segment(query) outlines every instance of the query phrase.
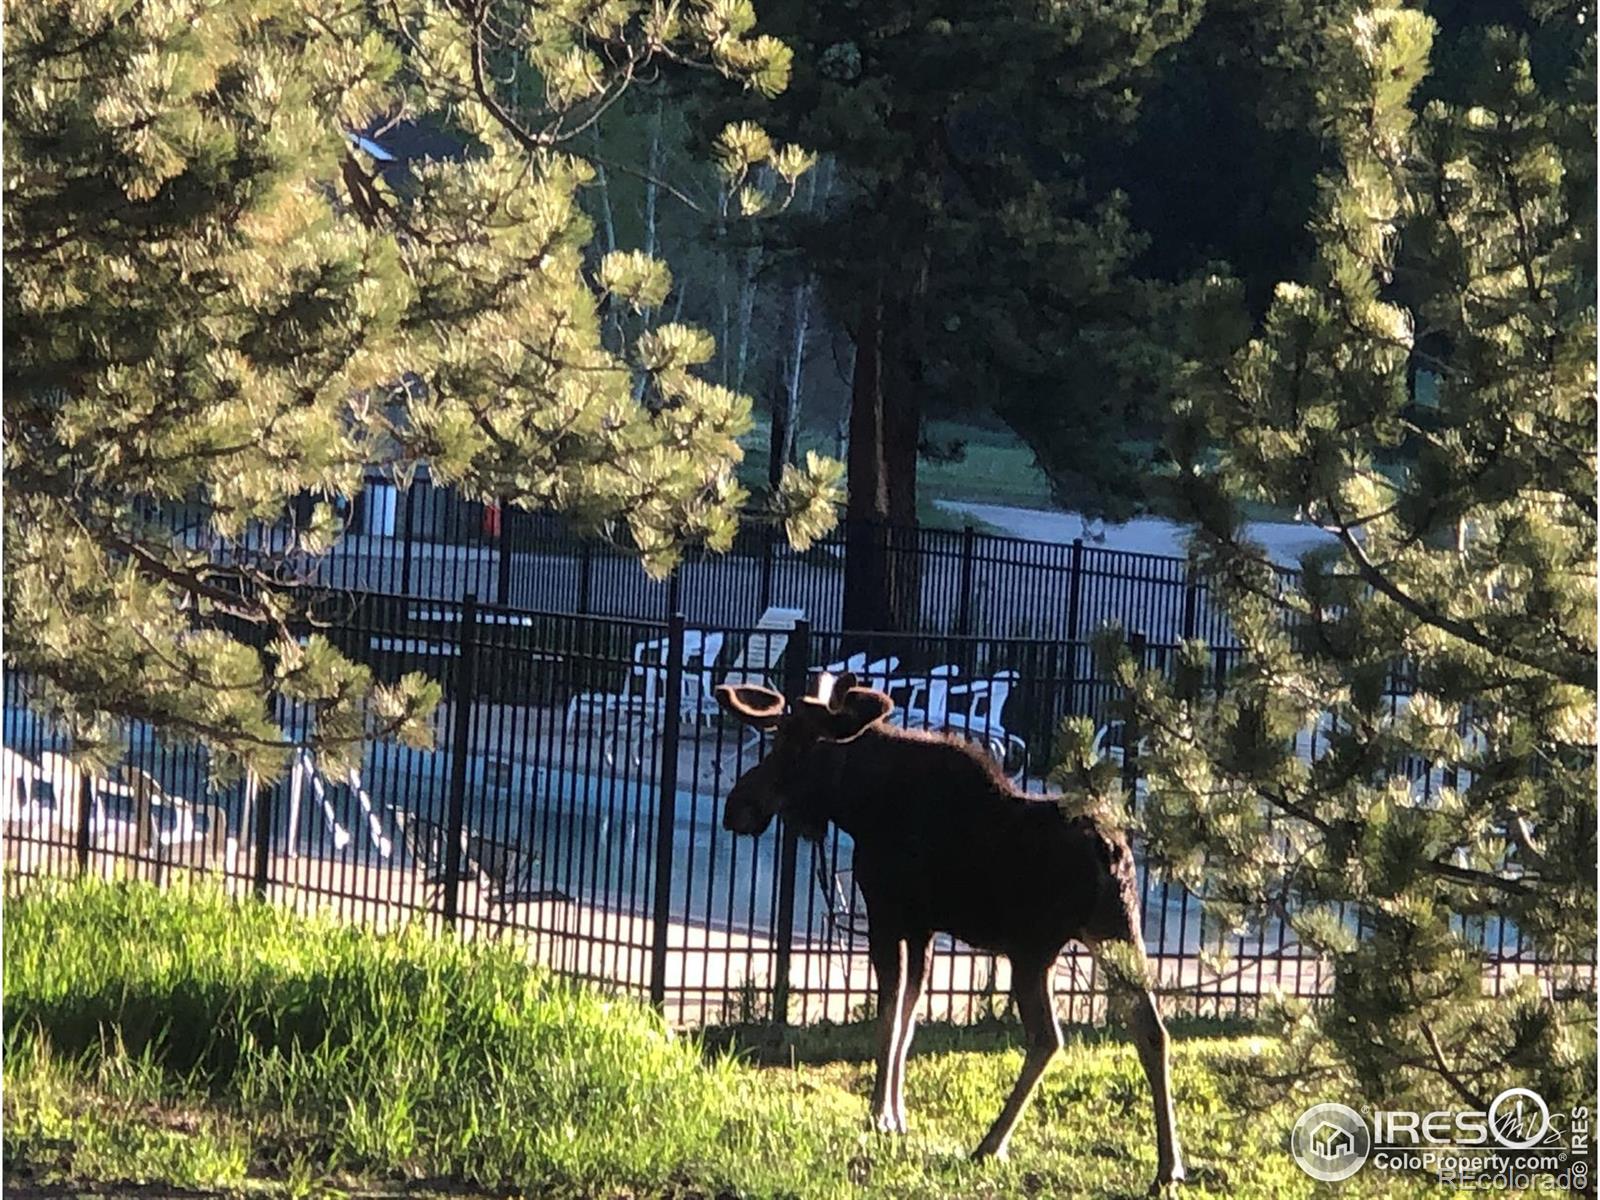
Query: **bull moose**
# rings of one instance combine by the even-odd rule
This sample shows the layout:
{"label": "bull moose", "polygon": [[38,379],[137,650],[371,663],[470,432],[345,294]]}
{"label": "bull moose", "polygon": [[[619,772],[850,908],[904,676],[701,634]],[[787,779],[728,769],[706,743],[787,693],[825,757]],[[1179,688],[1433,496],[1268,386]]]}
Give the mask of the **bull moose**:
{"label": "bull moose", "polygon": [[[1096,951],[1106,943],[1127,943],[1142,967],[1141,921],[1133,857],[1123,832],[1090,816],[1067,816],[1052,798],[1028,795],[1009,782],[983,752],[949,735],[906,730],[886,723],[893,701],[844,674],[791,707],[780,693],[759,686],[721,686],[716,692],[721,708],[748,726],[774,735],[767,756],[738,779],[726,799],[723,826],[738,834],[760,835],[778,814],[804,838],[821,839],[830,821],[854,838],[854,876],[867,906],[869,954],[877,980],[880,1030],[871,1116],[880,1131],[905,1132],[904,1070],[934,932],[947,933],[972,946],[1008,956],[1014,995],[1027,1043],[1024,1065],[1004,1107],[976,1149],[975,1157],[1002,1156],[1027,1100],[1063,1040],[1050,986],[1056,958],[1070,939]],[[1170,1091],[1167,1034],[1150,991],[1141,986],[1118,993],[1153,1097],[1158,1161],[1154,1192],[1183,1179],[1184,1171]]]}

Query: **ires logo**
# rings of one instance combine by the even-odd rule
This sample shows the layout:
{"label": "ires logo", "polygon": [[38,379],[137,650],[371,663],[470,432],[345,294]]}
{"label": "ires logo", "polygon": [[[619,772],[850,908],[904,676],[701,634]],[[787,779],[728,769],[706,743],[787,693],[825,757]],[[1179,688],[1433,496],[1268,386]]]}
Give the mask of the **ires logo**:
{"label": "ires logo", "polygon": [[1485,1110],[1437,1111],[1377,1110],[1366,1116],[1343,1104],[1321,1103],[1305,1110],[1290,1134],[1290,1152],[1302,1170],[1313,1178],[1331,1183],[1346,1179],[1368,1164],[1377,1169],[1427,1173],[1460,1189],[1502,1192],[1554,1182],[1581,1191],[1589,1185],[1589,1109],[1580,1107],[1553,1116],[1543,1098],[1528,1088],[1512,1087],[1496,1095]]}
{"label": "ires logo", "polygon": [[1398,1148],[1425,1146],[1496,1146],[1508,1149],[1527,1149],[1539,1145],[1551,1128],[1548,1107],[1538,1094],[1526,1088],[1510,1088],[1496,1097],[1487,1111],[1438,1111],[1422,1113],[1401,1110],[1373,1112],[1371,1127],[1373,1145]]}

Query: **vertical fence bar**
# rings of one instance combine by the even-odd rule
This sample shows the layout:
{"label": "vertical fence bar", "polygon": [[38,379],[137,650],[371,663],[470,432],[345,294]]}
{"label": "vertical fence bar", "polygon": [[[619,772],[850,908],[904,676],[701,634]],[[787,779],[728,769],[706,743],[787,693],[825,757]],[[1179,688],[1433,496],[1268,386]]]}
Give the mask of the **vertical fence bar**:
{"label": "vertical fence bar", "polygon": [[588,615],[590,611],[593,565],[593,542],[587,537],[580,542],[580,553],[578,591],[575,608],[578,615]]}
{"label": "vertical fence bar", "polygon": [[1076,715],[1086,710],[1078,704],[1078,691],[1079,675],[1078,666],[1081,630],[1083,539],[1079,537],[1073,540],[1069,559],[1068,600],[1066,632],[1068,664],[1064,690],[1067,711]]}
{"label": "vertical fence bar", "polygon": [[465,814],[465,797],[469,765],[475,681],[477,595],[469,590],[464,597],[461,610],[459,659],[455,682],[453,737],[448,811],[443,916],[447,925],[454,927],[459,916],[462,869],[461,855]]}
{"label": "vertical fence bar", "polygon": [[1186,564],[1184,573],[1185,577],[1184,592],[1182,636],[1184,640],[1191,640],[1196,636],[1198,611],[1199,585],[1193,574],[1192,564]]}
{"label": "vertical fence bar", "polygon": [[764,611],[771,606],[772,602],[775,545],[775,528],[768,526],[763,528],[763,547],[760,583],[760,610]]}
{"label": "vertical fence bar", "polygon": [[509,606],[512,575],[511,525],[513,511],[506,497],[500,497],[498,501],[499,520],[498,533],[498,550],[496,592],[496,603],[502,607]]}
{"label": "vertical fence bar", "polygon": [[407,487],[402,519],[402,550],[400,588],[400,594],[408,596],[412,594],[411,588],[413,556],[414,519],[417,491],[417,482],[413,480]]}
{"label": "vertical fence bar", "polygon": [[969,523],[963,527],[957,603],[957,633],[964,636],[972,633],[972,610],[975,540],[975,528]]}
{"label": "vertical fence bar", "polygon": [[267,900],[270,875],[271,844],[274,824],[274,799],[280,792],[281,784],[265,789],[256,788],[257,800],[255,811],[253,889],[256,899],[263,901]]}
{"label": "vertical fence bar", "polygon": [[[1124,721],[1124,742],[1123,783],[1128,796],[1129,807],[1133,807],[1136,801],[1136,787],[1138,774],[1137,747],[1139,736],[1136,707],[1130,703],[1126,707]],[[1128,646],[1136,667],[1141,670],[1146,666],[1146,635],[1136,632],[1128,637]]]}
{"label": "vertical fence bar", "polygon": [[[798,847],[798,833],[786,820],[783,824],[779,869],[778,911],[776,920],[774,974],[771,1021],[778,1025],[787,1025],[788,1019]],[[807,691],[810,654],[810,621],[804,618],[796,621],[786,652],[786,692],[792,705],[798,703]]]}
{"label": "vertical fence bar", "polygon": [[92,822],[95,797],[93,776],[91,770],[85,769],[79,772],[78,803],[79,810],[76,825],[76,849],[78,866],[80,873],[87,873],[90,861]]}
{"label": "vertical fence bar", "polygon": [[1075,643],[1079,638],[1081,630],[1082,574],[1083,540],[1081,537],[1073,539],[1070,556],[1067,623],[1067,639]]}
{"label": "vertical fence bar", "polygon": [[662,719],[663,730],[659,745],[661,754],[652,905],[652,937],[649,991],[651,1004],[660,1010],[665,1000],[674,840],[677,810],[677,774],[680,732],[685,630],[683,613],[676,608],[678,575],[674,572],[672,589],[674,608],[669,618]]}

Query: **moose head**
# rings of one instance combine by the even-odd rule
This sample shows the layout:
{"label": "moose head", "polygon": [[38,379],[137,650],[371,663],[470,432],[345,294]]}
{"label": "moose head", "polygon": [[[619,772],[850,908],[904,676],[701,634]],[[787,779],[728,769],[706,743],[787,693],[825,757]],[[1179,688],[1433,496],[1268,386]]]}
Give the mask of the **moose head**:
{"label": "moose head", "polygon": [[783,814],[803,837],[820,838],[828,824],[821,793],[827,786],[838,758],[837,748],[860,737],[892,711],[893,701],[881,692],[856,686],[854,675],[823,676],[817,692],[792,707],[777,691],[754,685],[722,686],[715,689],[722,709],[750,727],[774,734],[766,757],[742,775],[729,793],[724,810],[723,826],[736,833],[755,835],[763,833],[777,814]]}

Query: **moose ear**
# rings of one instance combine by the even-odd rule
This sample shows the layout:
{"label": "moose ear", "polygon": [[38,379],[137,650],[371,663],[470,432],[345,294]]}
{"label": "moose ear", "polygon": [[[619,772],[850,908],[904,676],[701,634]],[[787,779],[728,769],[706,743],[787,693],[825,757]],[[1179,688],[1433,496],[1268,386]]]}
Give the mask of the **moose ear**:
{"label": "moose ear", "polygon": [[845,672],[837,675],[824,671],[816,682],[814,698],[817,702],[833,707],[836,701],[842,701],[843,697],[856,685],[856,677],[853,673]]}
{"label": "moose ear", "polygon": [[866,688],[852,687],[847,691],[836,689],[826,704],[818,700],[809,699],[804,702],[812,727],[819,737],[835,742],[848,742],[858,737],[871,726],[887,717],[893,711],[893,701],[884,693]]}
{"label": "moose ear", "polygon": [[714,691],[721,708],[740,721],[756,729],[769,731],[777,726],[783,715],[786,704],[785,698],[778,692],[757,685],[720,685]]}

